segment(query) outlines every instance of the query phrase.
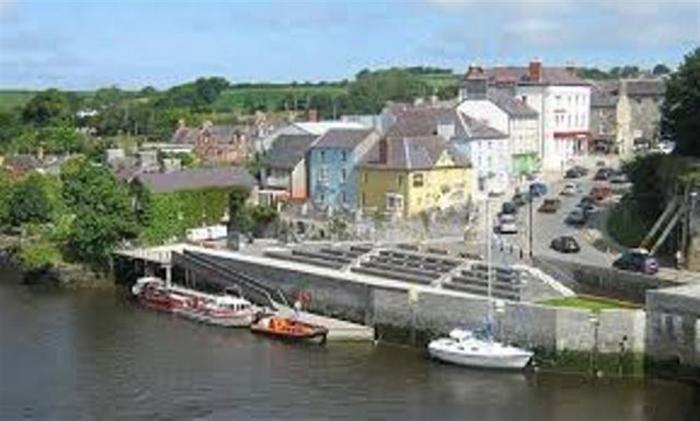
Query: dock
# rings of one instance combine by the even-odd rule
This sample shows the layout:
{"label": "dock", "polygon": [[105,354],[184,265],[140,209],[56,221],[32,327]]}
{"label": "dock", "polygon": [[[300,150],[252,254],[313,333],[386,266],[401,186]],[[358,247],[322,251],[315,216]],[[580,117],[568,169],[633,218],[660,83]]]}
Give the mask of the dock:
{"label": "dock", "polygon": [[[327,340],[339,342],[366,342],[373,341],[375,337],[374,328],[346,321],[302,311],[297,314],[297,319],[303,322],[326,327],[328,330]],[[277,311],[279,316],[291,318],[295,316],[295,310],[286,306],[278,305]]]}

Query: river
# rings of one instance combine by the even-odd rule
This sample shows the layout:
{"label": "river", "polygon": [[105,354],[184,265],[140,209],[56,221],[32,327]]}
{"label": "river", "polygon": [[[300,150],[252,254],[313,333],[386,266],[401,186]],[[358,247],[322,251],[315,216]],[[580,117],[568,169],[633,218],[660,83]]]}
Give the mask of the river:
{"label": "river", "polygon": [[0,419],[103,420],[119,419],[140,420],[200,419],[225,420],[323,420],[328,419],[371,420],[465,420],[689,420],[700,413],[700,390],[689,385],[663,381],[604,380],[595,381],[573,376],[487,372],[454,367],[428,361],[420,350],[384,345],[330,343],[326,346],[288,344],[252,335],[244,330],[229,330],[201,325],[170,315],[142,309],[113,290],[77,292],[36,291],[16,284],[13,273],[0,272]]}

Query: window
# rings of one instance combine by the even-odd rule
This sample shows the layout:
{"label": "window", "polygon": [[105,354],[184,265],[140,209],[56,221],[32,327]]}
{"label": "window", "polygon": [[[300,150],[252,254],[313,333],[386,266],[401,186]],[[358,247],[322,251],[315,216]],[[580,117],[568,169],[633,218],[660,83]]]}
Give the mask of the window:
{"label": "window", "polygon": [[323,183],[327,181],[328,179],[328,167],[325,165],[321,165],[323,166],[320,166],[318,171],[317,180],[319,183]]}
{"label": "window", "polygon": [[320,153],[322,163],[323,162],[325,162],[325,152],[323,149]]}
{"label": "window", "polygon": [[521,97],[522,102],[527,104],[527,96],[524,95],[522,96]]}
{"label": "window", "polygon": [[346,162],[347,160],[347,151],[343,150],[341,153],[341,158],[343,162]]}
{"label": "window", "polygon": [[341,181],[344,182],[345,182],[347,177],[346,170],[344,167],[342,170],[341,168]]}
{"label": "window", "polygon": [[368,183],[368,173],[364,173],[363,176],[363,181],[365,184]]}
{"label": "window", "polygon": [[346,192],[344,191],[342,191],[341,200],[343,204],[347,203],[347,199]]}
{"label": "window", "polygon": [[398,175],[397,182],[399,188],[401,188],[403,186],[404,176],[402,175]]}
{"label": "window", "polygon": [[386,193],[385,198],[385,205],[388,210],[397,211],[401,211],[403,208],[403,196],[399,194],[393,193]]}
{"label": "window", "polygon": [[412,183],[413,187],[423,187],[424,183],[423,173],[419,173],[418,174],[414,174],[412,177]]}
{"label": "window", "polygon": [[366,204],[366,196],[364,192],[362,192],[361,197],[361,205],[363,208]]}

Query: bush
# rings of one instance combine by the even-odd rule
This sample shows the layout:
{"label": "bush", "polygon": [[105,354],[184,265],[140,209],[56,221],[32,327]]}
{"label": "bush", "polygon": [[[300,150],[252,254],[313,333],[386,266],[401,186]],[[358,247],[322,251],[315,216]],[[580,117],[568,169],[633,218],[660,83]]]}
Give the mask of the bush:
{"label": "bush", "polygon": [[48,241],[38,241],[26,245],[21,248],[20,259],[24,266],[29,269],[37,269],[44,268],[48,266],[52,266],[61,261],[62,261],[60,249],[53,243]]}

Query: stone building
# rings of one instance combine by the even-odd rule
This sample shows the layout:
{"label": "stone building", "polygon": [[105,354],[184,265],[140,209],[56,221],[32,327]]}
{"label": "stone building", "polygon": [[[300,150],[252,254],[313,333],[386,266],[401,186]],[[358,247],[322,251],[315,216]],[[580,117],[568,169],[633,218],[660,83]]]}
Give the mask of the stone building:
{"label": "stone building", "polygon": [[661,107],[665,93],[665,83],[663,79],[622,79],[619,86],[619,99],[617,103],[616,112],[617,129],[616,134],[616,145],[621,156],[630,156],[638,149],[647,147],[659,141],[659,125],[661,117]]}
{"label": "stone building", "polygon": [[615,144],[617,129],[617,105],[619,97],[619,83],[616,81],[592,81],[591,102],[589,129],[591,134],[592,146],[593,150],[598,152],[609,153],[613,152],[617,149]]}
{"label": "stone building", "polygon": [[194,145],[193,150],[194,154],[201,160],[206,162],[225,163],[236,165],[243,164],[248,158],[249,152],[251,149],[248,144],[248,135],[245,127],[241,127],[229,125],[215,125],[208,121],[203,124],[200,128],[191,128],[186,126],[182,121],[170,140],[172,144],[190,144]]}

